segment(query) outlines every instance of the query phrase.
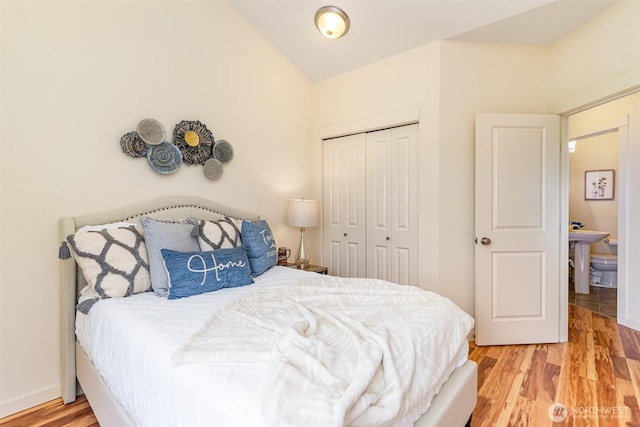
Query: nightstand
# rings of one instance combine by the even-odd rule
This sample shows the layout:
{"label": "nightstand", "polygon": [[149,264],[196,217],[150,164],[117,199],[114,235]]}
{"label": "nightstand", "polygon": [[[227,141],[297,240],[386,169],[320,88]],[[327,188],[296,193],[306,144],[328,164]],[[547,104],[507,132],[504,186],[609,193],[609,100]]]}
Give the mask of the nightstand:
{"label": "nightstand", "polygon": [[[324,275],[328,274],[328,267],[313,265],[310,264],[304,271],[315,272],[315,273],[324,274]],[[285,265],[287,266],[285,267],[293,268],[297,268],[296,264],[294,263],[289,263]]]}

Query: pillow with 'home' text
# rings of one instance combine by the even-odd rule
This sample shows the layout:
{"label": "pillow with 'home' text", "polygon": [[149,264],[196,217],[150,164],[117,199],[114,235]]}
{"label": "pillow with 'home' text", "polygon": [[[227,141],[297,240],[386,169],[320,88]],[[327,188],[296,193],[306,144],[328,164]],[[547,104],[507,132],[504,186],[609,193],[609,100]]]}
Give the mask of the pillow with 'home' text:
{"label": "pillow with 'home' text", "polygon": [[209,251],[181,252],[165,249],[161,250],[168,279],[169,286],[168,291],[168,299],[176,299],[218,290],[224,288],[243,286],[254,283],[245,250],[241,247],[232,248]]}

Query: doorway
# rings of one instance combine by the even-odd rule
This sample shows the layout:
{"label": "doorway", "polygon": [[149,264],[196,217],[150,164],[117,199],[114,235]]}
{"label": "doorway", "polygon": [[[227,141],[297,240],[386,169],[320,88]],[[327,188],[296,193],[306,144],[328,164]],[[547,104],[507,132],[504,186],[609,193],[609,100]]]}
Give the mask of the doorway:
{"label": "doorway", "polygon": [[[605,101],[590,108],[565,113],[564,141],[583,140],[593,137],[609,134],[617,140],[618,156],[616,175],[615,196],[618,205],[617,226],[618,242],[616,316],[618,323],[640,331],[640,293],[633,285],[640,277],[640,269],[637,261],[640,257],[640,242],[635,236],[640,228],[638,210],[640,206],[640,195],[637,191],[637,184],[640,180],[638,162],[640,151],[638,124],[640,120],[640,93],[636,88],[634,92]],[[564,198],[567,204],[565,212],[567,223],[569,219],[569,156],[567,144],[563,144],[565,191]]]}
{"label": "doorway", "polygon": [[569,302],[606,316],[617,318],[617,271],[604,273],[601,268],[612,268],[617,257],[618,221],[618,201],[620,193],[617,189],[617,178],[619,174],[619,149],[618,144],[619,134],[616,130],[570,141],[568,149],[569,163],[569,212],[570,228],[601,231],[609,234],[606,239],[591,243],[592,263],[597,269],[590,268],[589,294],[575,293],[576,271],[580,267],[575,258],[575,242],[569,242]]}

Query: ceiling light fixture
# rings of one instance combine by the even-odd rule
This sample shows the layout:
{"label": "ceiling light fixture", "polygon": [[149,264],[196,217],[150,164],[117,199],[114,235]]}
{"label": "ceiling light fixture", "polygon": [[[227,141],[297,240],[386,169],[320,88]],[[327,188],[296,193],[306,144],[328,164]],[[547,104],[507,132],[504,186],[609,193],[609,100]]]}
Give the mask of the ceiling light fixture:
{"label": "ceiling light fixture", "polygon": [[330,39],[336,39],[347,33],[350,27],[350,21],[346,13],[339,8],[334,6],[326,6],[319,8],[315,15],[315,22],[316,26],[323,36]]}

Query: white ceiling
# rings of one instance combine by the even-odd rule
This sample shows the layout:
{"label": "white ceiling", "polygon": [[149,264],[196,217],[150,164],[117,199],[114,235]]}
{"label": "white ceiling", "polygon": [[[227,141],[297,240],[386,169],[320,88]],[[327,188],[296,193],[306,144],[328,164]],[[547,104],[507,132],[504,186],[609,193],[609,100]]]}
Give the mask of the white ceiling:
{"label": "white ceiling", "polygon": [[[436,40],[452,39],[461,40],[548,45],[610,6],[616,0],[320,0],[230,0],[233,5],[313,82],[321,81]],[[351,30],[341,39],[329,40],[321,36],[314,24],[314,12],[323,5],[339,6],[350,16]]]}

